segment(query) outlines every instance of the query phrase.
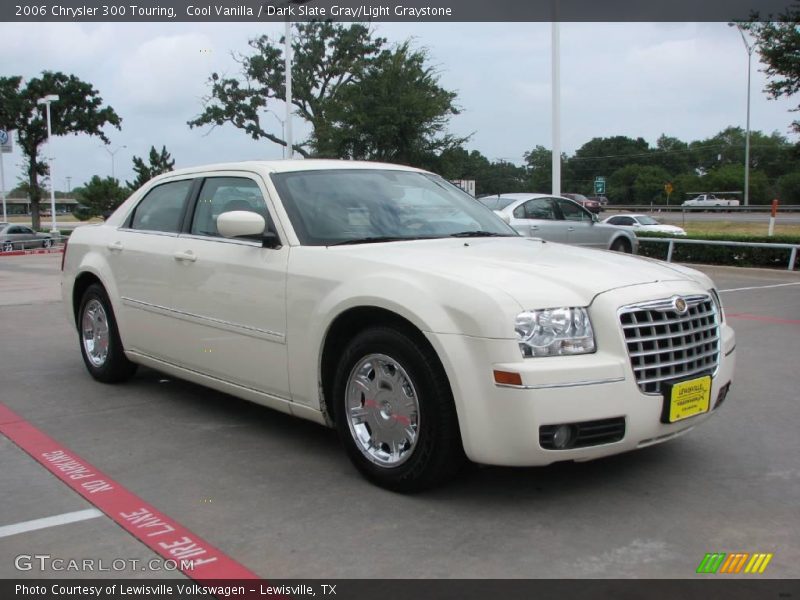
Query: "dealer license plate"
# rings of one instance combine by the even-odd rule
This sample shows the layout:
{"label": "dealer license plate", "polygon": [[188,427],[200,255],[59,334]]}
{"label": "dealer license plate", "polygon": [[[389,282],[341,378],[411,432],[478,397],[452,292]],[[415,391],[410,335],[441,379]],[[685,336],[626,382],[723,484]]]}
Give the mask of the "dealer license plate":
{"label": "dealer license plate", "polygon": [[673,384],[666,390],[662,421],[668,423],[674,423],[709,411],[710,405],[712,379],[710,375]]}

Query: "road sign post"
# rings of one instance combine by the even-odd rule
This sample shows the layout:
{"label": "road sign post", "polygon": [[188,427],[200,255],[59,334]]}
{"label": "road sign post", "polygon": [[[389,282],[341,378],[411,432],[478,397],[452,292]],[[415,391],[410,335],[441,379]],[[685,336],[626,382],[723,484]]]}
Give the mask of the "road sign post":
{"label": "road sign post", "polygon": [[0,130],[0,197],[2,197],[2,203],[3,221],[7,223],[7,212],[5,188],[4,173],[4,167],[3,154],[13,152],[13,147],[11,137],[8,131],[4,130]]}
{"label": "road sign post", "polygon": [[671,194],[674,190],[673,185],[669,182],[665,184],[664,189],[666,193],[667,199],[667,206],[669,206],[670,198]]}

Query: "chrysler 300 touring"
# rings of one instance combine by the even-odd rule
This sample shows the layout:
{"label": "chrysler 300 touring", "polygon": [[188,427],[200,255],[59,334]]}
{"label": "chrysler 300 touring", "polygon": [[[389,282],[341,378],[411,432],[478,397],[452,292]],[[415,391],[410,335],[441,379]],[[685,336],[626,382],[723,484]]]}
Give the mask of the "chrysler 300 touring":
{"label": "chrysler 300 touring", "polygon": [[558,461],[584,461],[648,446],[680,435],[706,420],[726,398],[734,370],[734,338],[711,280],[696,270],[619,253],[574,247],[521,236],[491,210],[436,175],[410,168],[384,164],[312,160],[234,163],[186,169],[158,176],[137,191],[104,223],[76,228],[64,253],[62,291],[70,320],[76,325],[83,359],[91,376],[104,383],[122,382],[142,365],[335,428],[351,460],[368,479],[390,489],[409,491],[443,482],[468,460],[492,465],[544,465]]}

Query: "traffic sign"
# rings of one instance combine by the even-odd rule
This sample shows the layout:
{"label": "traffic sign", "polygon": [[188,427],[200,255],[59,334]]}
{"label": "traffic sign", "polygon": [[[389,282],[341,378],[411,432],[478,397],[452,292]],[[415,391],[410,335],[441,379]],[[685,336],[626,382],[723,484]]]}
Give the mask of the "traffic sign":
{"label": "traffic sign", "polygon": [[670,195],[674,190],[674,188],[672,184],[668,182],[668,183],[665,184],[664,189],[667,195]]}
{"label": "traffic sign", "polygon": [[5,153],[10,153],[13,151],[13,147],[11,137],[8,131],[4,130],[0,130],[0,152]]}
{"label": "traffic sign", "polygon": [[595,178],[594,185],[594,191],[596,195],[604,195],[606,190],[606,178],[599,176]]}

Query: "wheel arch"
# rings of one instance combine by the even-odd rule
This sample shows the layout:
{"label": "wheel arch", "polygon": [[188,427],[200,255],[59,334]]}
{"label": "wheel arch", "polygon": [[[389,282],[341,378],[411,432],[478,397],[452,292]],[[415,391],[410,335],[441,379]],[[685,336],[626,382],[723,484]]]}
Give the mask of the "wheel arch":
{"label": "wheel arch", "polygon": [[332,425],[336,421],[335,403],[331,402],[334,380],[339,357],[348,343],[361,332],[371,327],[380,326],[392,327],[406,334],[419,344],[430,350],[436,358],[438,365],[452,394],[453,388],[441,358],[436,350],[420,328],[407,318],[388,309],[372,305],[361,305],[347,308],[338,314],[330,323],[323,338],[319,354],[318,376],[320,393],[320,408],[327,422]]}

